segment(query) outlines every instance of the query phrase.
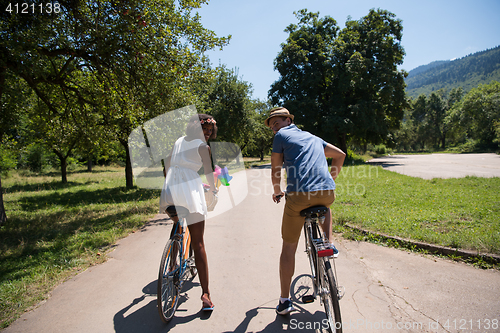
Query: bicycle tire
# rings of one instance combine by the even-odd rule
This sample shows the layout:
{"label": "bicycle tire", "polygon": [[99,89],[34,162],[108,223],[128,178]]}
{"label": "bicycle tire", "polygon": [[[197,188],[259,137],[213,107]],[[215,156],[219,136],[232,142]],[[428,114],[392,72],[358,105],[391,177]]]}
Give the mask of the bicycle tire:
{"label": "bicycle tire", "polygon": [[317,262],[316,258],[314,245],[311,238],[311,235],[306,224],[304,224],[305,244],[307,254],[310,264],[311,272],[314,279],[317,275],[318,270],[317,269]]}
{"label": "bicycle tire", "polygon": [[193,250],[191,244],[189,247],[189,259],[192,264],[189,268],[190,274],[191,274],[191,278],[194,278],[197,274],[197,269],[195,263],[194,251]]}
{"label": "bicycle tire", "polygon": [[[342,325],[339,301],[338,292],[336,283],[331,264],[328,258],[322,258],[323,264],[323,275],[321,279],[322,297],[323,303],[325,308],[325,312],[329,323],[329,328],[331,332],[342,333]],[[325,290],[330,292],[324,292]]]}
{"label": "bicycle tire", "polygon": [[[159,270],[157,289],[157,305],[161,320],[165,323],[167,323],[172,319],[178,304],[180,291],[179,286],[180,270],[182,259],[180,251],[181,247],[181,242],[175,237],[168,240],[163,252]],[[170,267],[174,257],[175,257],[175,267]]]}

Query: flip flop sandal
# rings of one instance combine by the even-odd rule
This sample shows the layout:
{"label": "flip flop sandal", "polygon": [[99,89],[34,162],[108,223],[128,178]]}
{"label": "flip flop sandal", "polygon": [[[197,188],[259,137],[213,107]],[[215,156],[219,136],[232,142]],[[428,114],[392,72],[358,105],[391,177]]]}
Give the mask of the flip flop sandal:
{"label": "flip flop sandal", "polygon": [[214,305],[211,301],[207,299],[208,301],[208,302],[203,299],[203,296],[202,298],[202,310],[205,311],[213,311],[214,309]]}
{"label": "flip flop sandal", "polygon": [[212,306],[205,306],[205,304],[203,304],[203,306],[202,310],[205,311],[212,311],[214,310],[214,306],[212,303]]}

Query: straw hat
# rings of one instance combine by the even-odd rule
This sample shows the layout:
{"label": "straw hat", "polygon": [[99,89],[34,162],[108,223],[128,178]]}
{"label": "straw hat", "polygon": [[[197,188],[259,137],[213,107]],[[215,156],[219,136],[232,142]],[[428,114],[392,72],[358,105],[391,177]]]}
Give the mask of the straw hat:
{"label": "straw hat", "polygon": [[290,114],[288,110],[286,108],[282,107],[276,107],[272,109],[271,108],[269,117],[265,120],[265,124],[268,128],[269,126],[269,121],[272,117],[276,117],[278,116],[283,117],[287,117],[291,119],[293,122],[294,116],[295,115]]}

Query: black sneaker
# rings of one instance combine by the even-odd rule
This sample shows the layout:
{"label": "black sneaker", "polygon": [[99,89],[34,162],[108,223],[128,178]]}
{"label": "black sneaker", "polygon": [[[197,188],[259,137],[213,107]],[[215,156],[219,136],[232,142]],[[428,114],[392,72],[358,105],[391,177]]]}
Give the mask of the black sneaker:
{"label": "black sneaker", "polygon": [[276,312],[281,315],[285,315],[295,310],[291,301],[290,300],[286,300],[286,301],[282,303],[279,300],[279,304],[276,308]]}

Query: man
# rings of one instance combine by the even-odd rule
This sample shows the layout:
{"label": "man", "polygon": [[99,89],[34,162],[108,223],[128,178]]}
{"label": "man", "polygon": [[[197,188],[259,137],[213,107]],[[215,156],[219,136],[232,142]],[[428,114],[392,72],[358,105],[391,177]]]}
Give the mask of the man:
{"label": "man", "polygon": [[[286,108],[278,107],[270,110],[270,115],[265,121],[265,125],[271,128],[275,134],[271,159],[272,169],[273,201],[277,203],[285,193],[281,189],[281,169],[284,163],[287,175],[286,201],[282,221],[282,238],[283,242],[280,260],[280,274],[281,296],[276,312],[281,315],[285,315],[294,310],[293,305],[289,297],[289,292],[295,266],[295,255],[298,242],[304,222],[304,218],[300,216],[300,211],[309,207],[320,205],[330,207],[335,199],[335,180],[341,170],[345,157],[345,152],[306,131],[299,130],[293,122],[294,117]],[[332,235],[332,221],[331,210],[328,210],[322,228],[331,244]],[[327,157],[332,159],[331,172],[328,169]],[[334,253],[338,254],[338,252],[333,245]]]}

